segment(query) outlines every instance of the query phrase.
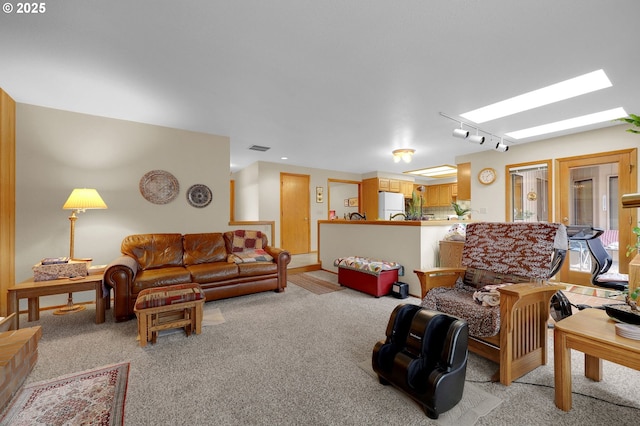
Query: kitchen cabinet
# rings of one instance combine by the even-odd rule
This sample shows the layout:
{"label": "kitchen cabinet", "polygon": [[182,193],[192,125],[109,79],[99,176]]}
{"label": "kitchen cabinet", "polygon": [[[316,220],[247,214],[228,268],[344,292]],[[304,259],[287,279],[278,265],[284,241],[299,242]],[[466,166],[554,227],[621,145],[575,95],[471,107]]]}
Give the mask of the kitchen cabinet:
{"label": "kitchen cabinet", "polygon": [[427,207],[449,207],[453,200],[453,184],[440,184],[438,185],[431,185],[427,186],[426,195]]}
{"label": "kitchen cabinet", "polygon": [[460,200],[471,200],[471,163],[462,163],[457,165],[457,193],[456,198]]}
{"label": "kitchen cabinet", "polygon": [[390,191],[390,179],[382,178],[378,178],[378,190],[381,191]]}
{"label": "kitchen cabinet", "polygon": [[409,181],[400,181],[400,192],[402,192],[405,198],[412,198],[413,190],[414,190],[414,186],[413,182]]}
{"label": "kitchen cabinet", "polygon": [[400,180],[394,179],[390,179],[389,182],[389,192],[397,192],[395,193],[401,192],[401,187]]}

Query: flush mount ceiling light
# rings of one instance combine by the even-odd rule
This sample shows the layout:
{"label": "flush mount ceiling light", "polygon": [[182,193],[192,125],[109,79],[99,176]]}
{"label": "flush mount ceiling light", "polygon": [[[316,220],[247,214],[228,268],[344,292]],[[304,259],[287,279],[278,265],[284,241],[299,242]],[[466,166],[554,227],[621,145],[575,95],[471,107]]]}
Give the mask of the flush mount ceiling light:
{"label": "flush mount ceiling light", "polygon": [[556,122],[529,128],[507,133],[505,135],[515,139],[520,139],[552,133],[604,122],[627,116],[626,111],[621,107],[582,116]]}
{"label": "flush mount ceiling light", "polygon": [[532,109],[592,92],[606,88],[611,87],[612,84],[602,69],[517,96],[474,110],[462,114],[459,116],[476,123],[482,123]]}
{"label": "flush mount ceiling light", "polygon": [[442,178],[457,177],[457,167],[452,165],[440,165],[442,166],[437,166],[416,170],[404,172],[404,173],[414,175],[433,178]]}
{"label": "flush mount ceiling light", "polygon": [[400,162],[401,160],[407,163],[411,162],[413,154],[415,153],[415,149],[397,149],[392,152],[394,161],[396,163]]}

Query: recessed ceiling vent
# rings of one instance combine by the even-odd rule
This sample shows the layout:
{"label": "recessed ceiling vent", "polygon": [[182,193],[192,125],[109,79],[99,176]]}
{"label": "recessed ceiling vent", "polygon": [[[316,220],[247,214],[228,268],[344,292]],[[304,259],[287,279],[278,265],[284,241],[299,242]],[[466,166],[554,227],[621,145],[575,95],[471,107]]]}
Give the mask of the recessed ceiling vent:
{"label": "recessed ceiling vent", "polygon": [[269,150],[271,148],[269,147],[261,146],[257,145],[253,145],[248,148],[251,150],[262,152],[265,152]]}

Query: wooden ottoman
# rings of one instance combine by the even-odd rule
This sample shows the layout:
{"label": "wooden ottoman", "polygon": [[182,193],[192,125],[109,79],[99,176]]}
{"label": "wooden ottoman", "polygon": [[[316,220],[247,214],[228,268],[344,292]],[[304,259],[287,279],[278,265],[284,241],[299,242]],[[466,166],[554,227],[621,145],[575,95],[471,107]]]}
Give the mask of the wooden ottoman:
{"label": "wooden ottoman", "polygon": [[138,323],[138,333],[140,346],[144,347],[149,341],[155,344],[158,331],[176,328],[183,328],[188,336],[193,332],[200,335],[205,297],[200,286],[195,283],[185,284],[145,289],[138,294],[134,309]]}

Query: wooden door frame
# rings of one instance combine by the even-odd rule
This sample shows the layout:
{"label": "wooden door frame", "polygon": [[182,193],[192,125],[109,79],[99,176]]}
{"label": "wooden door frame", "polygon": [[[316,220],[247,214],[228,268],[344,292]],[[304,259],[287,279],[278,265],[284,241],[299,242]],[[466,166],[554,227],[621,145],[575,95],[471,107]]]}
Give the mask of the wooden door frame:
{"label": "wooden door frame", "polygon": [[[569,200],[567,181],[570,167],[587,166],[593,166],[611,163],[618,163],[618,174],[619,196],[618,200],[619,222],[619,272],[628,274],[628,266],[631,259],[620,254],[626,252],[627,245],[635,243],[631,229],[637,224],[637,209],[622,209],[621,194],[637,193],[637,148],[605,152],[579,156],[561,158],[555,159],[555,202],[557,207],[555,211],[555,221],[567,225],[569,214],[561,200]],[[568,278],[569,270],[568,261],[566,261],[558,277],[561,281]]]}
{"label": "wooden door frame", "polygon": [[512,193],[510,169],[520,168],[538,165],[545,165],[547,168],[547,188],[548,198],[547,202],[549,203],[547,217],[548,222],[553,222],[553,212],[554,210],[552,192],[552,185],[553,175],[552,160],[548,159],[549,160],[543,160],[513,164],[507,164],[505,167],[506,200],[505,205],[505,217],[507,221],[513,222],[512,205]]}
{"label": "wooden door frame", "polygon": [[330,211],[331,199],[330,184],[333,183],[356,184],[358,188],[358,212],[361,213],[362,207],[362,182],[358,181],[339,179],[327,178],[327,202],[326,217],[328,221],[330,218]]}

